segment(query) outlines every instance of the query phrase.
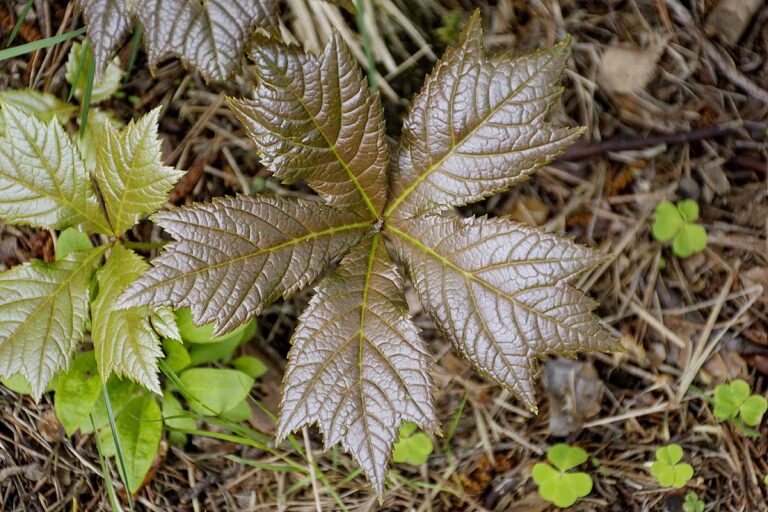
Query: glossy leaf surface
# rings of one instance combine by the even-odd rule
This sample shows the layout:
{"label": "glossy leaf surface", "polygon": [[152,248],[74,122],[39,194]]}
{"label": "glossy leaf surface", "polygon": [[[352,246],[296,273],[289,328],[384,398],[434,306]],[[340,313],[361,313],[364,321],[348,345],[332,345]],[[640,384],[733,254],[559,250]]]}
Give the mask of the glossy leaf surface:
{"label": "glossy leaf surface", "polygon": [[83,223],[93,230],[103,233],[109,233],[108,224],[102,214],[87,172],[78,151],[67,134],[58,122],[51,120],[46,124],[22,110],[7,104],[2,104],[2,113],[6,133],[0,138],[0,218],[10,224],[25,224],[50,229],[61,229]]}
{"label": "glossy leaf surface", "polygon": [[289,296],[305,286],[324,270],[329,261],[348,250],[361,236],[368,224],[354,214],[342,213],[321,204],[302,200],[235,197],[216,200],[212,203],[158,213],[154,220],[177,240],[169,245],[168,250],[153,262],[153,268],[131,286],[123,297],[122,306],[148,304],[182,306],[190,306],[197,325],[216,321],[215,335],[229,331],[258,314],[263,307],[281,296]]}
{"label": "glossy leaf surface", "polygon": [[368,238],[346,256],[334,273],[318,285],[316,294],[302,316],[294,337],[285,378],[277,438],[282,438],[303,425],[316,422],[325,434],[326,447],[339,442],[350,451],[369,477],[375,489],[382,493],[386,475],[386,465],[403,420],[411,421],[427,429],[437,429],[436,416],[432,402],[429,355],[413,324],[409,320],[401,280],[378,235]]}
{"label": "glossy leaf surface", "polygon": [[[479,16],[473,17],[462,36],[462,46],[448,51],[419,95],[405,125],[395,165],[388,168],[381,108],[338,36],[319,57],[309,57],[264,38],[253,52],[259,86],[251,99],[230,101],[269,169],[286,182],[305,180],[327,204],[272,198],[229,198],[157,215],[158,221],[174,239],[149,270],[122,298],[122,306],[145,304],[190,306],[196,324],[217,321],[217,333],[227,332],[251,318],[270,302],[313,282],[332,260],[341,260],[315,287],[316,292],[294,331],[278,423],[278,438],[315,422],[323,432],[326,448],[339,442],[352,453],[379,494],[383,494],[387,462],[404,420],[433,432],[439,430],[432,402],[428,352],[409,316],[403,292],[404,284],[396,263],[403,265],[425,309],[448,339],[482,371],[501,382],[534,411],[534,359],[550,353],[573,355],[582,350],[614,350],[618,344],[592,313],[596,303],[568,284],[574,277],[602,261],[595,251],[504,219],[460,218],[450,210],[507,189],[559,153],[580,131],[549,124],[546,116],[560,96],[559,77],[568,56],[568,44],[520,57],[484,55]],[[196,351],[216,344],[196,346],[189,354],[194,365]],[[584,480],[578,493],[590,492]]]}
{"label": "glossy leaf surface", "polygon": [[103,72],[110,58],[122,43],[135,19],[139,19],[144,26],[144,37],[145,47],[150,63],[154,67],[167,56],[177,56],[186,63],[199,69],[207,78],[219,80],[227,78],[239,67],[243,53],[256,27],[277,26],[277,0],[77,0],[83,10],[88,28],[88,36],[94,47],[94,55],[98,77]]}
{"label": "glossy leaf surface", "polygon": [[154,212],[166,202],[171,189],[184,173],[162,164],[160,141],[157,134],[159,108],[131,123],[121,130],[117,130],[110,122],[103,123],[103,131],[97,147],[94,175],[98,184],[113,233],[118,236],[137,223],[142,216]]}
{"label": "glossy leaf surface", "polygon": [[68,367],[73,349],[82,341],[88,316],[89,282],[103,252],[100,247],[89,251],[76,252],[53,264],[34,261],[15,267],[0,275],[0,295],[3,299],[0,305],[0,377],[10,377],[18,372],[31,384],[33,398],[39,399],[46,387],[57,371]]}
{"label": "glossy leaf surface", "polygon": [[295,48],[265,40],[259,42],[252,52],[260,83],[250,100],[231,100],[233,108],[259,149],[264,163],[276,176],[290,183],[303,178],[331,204],[360,208],[376,215],[380,214],[386,199],[386,175],[387,155],[381,105],[378,96],[370,93],[355,60],[339,35],[335,34],[320,57],[310,56]]}
{"label": "glossy leaf surface", "polygon": [[426,81],[421,92],[414,101],[409,115],[404,122],[403,134],[392,182],[393,196],[386,211],[400,217],[410,217],[415,214],[433,212],[467,204],[504,190],[530,176],[534,171],[560,153],[577,138],[582,130],[555,126],[546,121],[546,115],[561,94],[560,76],[569,54],[568,40],[547,51],[539,51],[512,59],[505,55],[487,57],[483,49],[479,15],[475,15],[468,21],[459,47],[448,49]]}
{"label": "glossy leaf surface", "polygon": [[152,312],[145,306],[119,310],[115,308],[115,303],[127,285],[131,283],[148,268],[148,264],[137,254],[117,243],[112,248],[105,265],[96,273],[100,292],[92,305],[93,318],[91,330],[97,365],[102,378],[106,382],[113,373],[119,376],[127,377],[156,393],[161,393],[158,375],[157,358],[162,356],[159,337],[151,325],[150,319]]}

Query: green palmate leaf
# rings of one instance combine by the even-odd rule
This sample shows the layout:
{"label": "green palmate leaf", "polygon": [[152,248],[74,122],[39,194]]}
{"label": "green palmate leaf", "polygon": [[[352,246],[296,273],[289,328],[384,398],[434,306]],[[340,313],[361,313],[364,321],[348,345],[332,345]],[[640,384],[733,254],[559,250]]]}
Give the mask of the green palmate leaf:
{"label": "green palmate leaf", "polygon": [[373,236],[366,239],[343,259],[338,269],[320,284],[294,335],[285,377],[278,429],[279,440],[305,424],[317,422],[325,434],[326,447],[339,442],[349,450],[367,474],[377,492],[382,493],[386,475],[386,464],[403,421],[410,421],[426,429],[438,429],[431,393],[431,381],[428,371],[429,356],[423,343],[409,318],[401,280],[379,236]]}
{"label": "green palmate leaf", "polygon": [[753,395],[746,399],[740,408],[741,417],[745,424],[752,427],[759,425],[762,421],[763,416],[768,410],[768,402],[764,397],[757,395]]}
{"label": "green palmate leaf", "polygon": [[596,253],[555,236],[501,219],[440,217],[414,218],[402,227],[389,227],[396,235],[393,242],[425,309],[443,332],[479,370],[490,375],[503,384],[532,410],[536,409],[534,394],[535,356],[547,354],[574,354],[580,350],[608,350],[615,345],[612,338],[590,311],[596,306],[579,291],[567,285],[567,281],[577,274],[596,265],[601,259]]}
{"label": "green palmate leaf", "polygon": [[168,193],[184,173],[162,165],[160,142],[157,133],[157,125],[160,108],[158,108],[118,131],[108,122],[103,125],[104,131],[99,143],[94,174],[96,178],[114,235],[120,235],[135,224],[142,216],[155,211],[167,201]]}
{"label": "green palmate leaf", "polygon": [[651,472],[662,486],[680,488],[684,486],[693,477],[693,469],[691,465],[686,463],[679,463],[683,455],[683,450],[678,444],[672,444],[665,447],[659,448],[656,452],[656,460],[651,467]]}
{"label": "green palmate leaf", "polygon": [[395,445],[392,454],[392,460],[395,462],[419,465],[426,463],[434,448],[432,441],[428,435],[422,432],[415,432],[416,425],[407,421],[399,430],[399,439]]}
{"label": "green palmate leaf", "polygon": [[115,302],[127,285],[131,283],[147,269],[148,265],[140,256],[116,243],[112,249],[103,268],[98,271],[99,294],[93,305],[92,335],[97,363],[102,378],[105,382],[111,374],[127,377],[156,393],[161,393],[158,376],[157,358],[162,356],[159,337],[150,324],[151,310],[146,307],[137,307],[121,310],[115,309]]}
{"label": "green palmate leaf", "polygon": [[193,368],[180,373],[180,379],[198,402],[193,401],[189,404],[195,411],[202,415],[221,414],[231,410],[238,406],[249,394],[254,381],[251,377],[240,371],[228,369],[202,368]]}
{"label": "green palmate leaf", "polygon": [[93,42],[98,74],[102,73],[113,53],[124,41],[135,16],[144,24],[145,46],[150,63],[154,67],[164,58],[172,55],[180,57],[186,63],[196,67],[208,78],[223,79],[231,75],[238,67],[244,49],[248,44],[256,26],[277,26],[277,0],[147,0],[140,2],[129,0],[78,0],[86,18],[89,39]]}
{"label": "green palmate leaf", "polygon": [[69,137],[57,122],[51,120],[47,125],[20,109],[4,104],[2,110],[6,133],[0,139],[0,218],[9,223],[24,224],[51,229],[61,229],[83,223],[91,230],[103,233],[110,233],[109,227],[101,212],[87,172],[78,152]]}
{"label": "green palmate leaf", "polygon": [[132,491],[139,489],[146,475],[154,461],[162,435],[163,425],[163,418],[160,408],[155,401],[152,395],[146,394],[135,398],[128,402],[116,421],[116,430],[119,437],[125,469],[123,479]]}
{"label": "green palmate leaf", "polygon": [[[87,73],[83,72],[86,66],[94,64],[87,60],[83,63],[83,59],[91,59],[86,47],[80,43],[74,42],[71,47],[66,65],[66,72],[65,77],[67,81],[74,89],[75,95],[78,99],[82,99],[87,86]],[[93,85],[90,100],[92,104],[98,103],[110,98],[118,91],[122,78],[123,72],[120,66],[119,59],[115,58],[107,64],[105,71]]]}
{"label": "green palmate leaf", "polygon": [[656,208],[655,219],[652,228],[652,233],[655,239],[662,241],[668,241],[673,239],[681,229],[685,222],[680,212],[674,204],[669,201],[661,201]]}
{"label": "green palmate leaf", "polygon": [[738,416],[740,407],[751,394],[751,390],[746,381],[738,379],[729,384],[721,384],[716,387],[714,395],[715,405],[713,413],[718,419],[725,420],[733,419]]}
{"label": "green palmate leaf", "polygon": [[504,190],[530,176],[534,171],[560,153],[580,135],[583,130],[552,126],[544,117],[561,96],[560,75],[570,52],[568,40],[547,51],[536,52],[511,59],[507,56],[487,57],[483,51],[480,15],[475,13],[468,21],[457,48],[448,49],[424,85],[404,123],[402,141],[396,157],[396,168],[392,185],[393,197],[386,210],[401,218],[467,204]]}
{"label": "green palmate leaf", "polygon": [[704,512],[705,508],[705,503],[699,499],[695,492],[691,491],[686,494],[684,503],[683,504],[683,512]]}
{"label": "green palmate leaf", "polygon": [[591,492],[593,484],[591,478],[585,473],[580,472],[572,473],[564,473],[556,470],[547,464],[543,463],[537,463],[533,469],[533,478],[539,487],[539,492],[542,498],[553,503],[560,508],[566,508],[571,506],[581,497],[587,496]]}
{"label": "green palmate leaf", "polygon": [[[6,105],[10,105],[28,113],[32,114],[42,122],[46,123],[54,119],[61,123],[66,123],[76,111],[77,107],[61,100],[57,97],[51,94],[33,89],[18,89],[10,90],[0,91],[0,103]],[[0,115],[0,135],[5,131],[3,118]]]}
{"label": "green palmate leaf", "polygon": [[679,231],[675,237],[673,243],[673,250],[676,255],[685,258],[702,251],[706,248],[708,239],[707,232],[703,226],[696,224],[685,224]]}
{"label": "green palmate leaf", "polygon": [[0,377],[9,377],[18,373],[30,383],[34,398],[39,399],[56,372],[68,367],[72,351],[82,341],[88,316],[89,283],[104,251],[101,247],[87,251],[75,252],[51,265],[35,261],[18,266],[0,275],[0,295],[3,299],[0,305]]}
{"label": "green palmate leaf", "polygon": [[586,451],[579,447],[575,447],[564,443],[560,443],[555,445],[548,451],[547,458],[555,467],[561,471],[566,471],[576,467],[587,461],[588,455]]}
{"label": "green palmate leaf", "polygon": [[296,48],[290,48],[272,41],[261,40],[253,51],[260,83],[251,100],[231,100],[231,105],[262,153],[262,159],[275,176],[289,182],[305,180],[331,204],[358,207],[376,216],[380,214],[386,198],[386,176],[387,154],[381,104],[378,97],[370,93],[355,61],[339,35],[335,34],[320,57],[308,56]]}
{"label": "green palmate leaf", "polygon": [[121,307],[141,304],[190,306],[194,321],[198,324],[216,321],[215,335],[226,333],[259,313],[263,307],[281,296],[287,297],[304,287],[323,271],[330,261],[344,252],[360,238],[369,224],[352,213],[338,211],[330,207],[304,200],[236,197],[216,200],[212,203],[156,214],[156,222],[178,240],[168,245],[167,251],[153,262],[153,268],[131,286],[123,297]]}
{"label": "green palmate leaf", "polygon": [[687,199],[678,202],[676,206],[682,218],[687,222],[694,222],[698,220],[699,216],[699,207],[695,200]]}
{"label": "green palmate leaf", "polygon": [[153,328],[161,337],[176,341],[180,343],[182,342],[182,338],[179,327],[177,324],[176,317],[173,310],[169,308],[158,308],[152,310],[151,317],[150,317]]}
{"label": "green palmate leaf", "polygon": [[89,351],[78,355],[73,360],[69,370],[60,377],[54,396],[54,408],[59,419],[67,434],[71,436],[89,417],[101,393],[102,383],[96,365],[93,352]]}
{"label": "green palmate leaf", "polygon": [[[388,168],[381,107],[339,37],[334,37],[321,56],[311,57],[262,37],[253,53],[259,85],[252,99],[230,101],[268,166],[283,181],[305,180],[329,204],[274,198],[229,198],[157,215],[158,222],[175,240],[121,299],[120,307],[145,304],[190,307],[195,323],[217,322],[213,334],[225,333],[244,323],[276,298],[290,296],[322,273],[333,259],[340,265],[315,287],[317,292],[295,328],[285,379],[277,432],[280,440],[304,425],[318,423],[327,447],[340,442],[359,463],[379,494],[383,491],[387,464],[402,422],[410,420],[426,430],[439,430],[430,392],[429,357],[405,306],[402,277],[394,263],[403,263],[425,309],[444,334],[482,371],[500,381],[533,410],[535,358],[548,354],[574,355],[581,350],[617,350],[618,344],[592,313],[595,304],[567,282],[602,261],[596,253],[567,241],[503,219],[460,218],[447,211],[508,189],[563,150],[580,132],[548,123],[547,115],[560,96],[559,78],[568,56],[568,44],[518,57],[485,55],[479,18],[477,14],[468,22],[459,47],[448,51],[413,104],[393,168]],[[571,475],[579,494],[592,485],[588,477]],[[197,352],[223,344],[196,345],[189,353],[194,366]]]}
{"label": "green palmate leaf", "polygon": [[74,252],[88,250],[94,247],[87,234],[72,228],[68,228],[61,233],[56,241],[55,252],[55,256],[56,260],[64,259],[66,256]]}

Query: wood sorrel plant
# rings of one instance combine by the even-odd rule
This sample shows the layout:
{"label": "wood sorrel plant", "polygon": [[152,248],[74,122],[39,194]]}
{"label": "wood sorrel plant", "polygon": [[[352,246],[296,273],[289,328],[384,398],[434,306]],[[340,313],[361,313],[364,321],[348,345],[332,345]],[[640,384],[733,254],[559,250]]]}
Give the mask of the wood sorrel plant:
{"label": "wood sorrel plant", "polygon": [[475,14],[464,29],[459,46],[448,50],[426,82],[404,124],[402,139],[390,162],[379,98],[371,94],[352,56],[337,35],[316,58],[269,39],[258,39],[252,53],[259,82],[252,99],[230,99],[230,104],[251,135],[265,163],[275,176],[289,183],[304,179],[323,201],[268,197],[233,197],[157,214],[154,219],[175,239],[120,299],[119,308],[144,305],[190,307],[196,323],[216,322],[216,334],[226,333],[254,316],[278,297],[287,297],[313,282],[338,257],[341,263],[316,285],[316,292],[294,333],[284,384],[277,436],[280,440],[305,424],[318,423],[328,446],[340,442],[353,454],[379,494],[383,491],[387,463],[401,423],[409,420],[430,431],[440,430],[432,399],[428,350],[408,314],[398,262],[417,291],[423,307],[446,337],[482,372],[495,378],[532,410],[536,410],[533,380],[536,356],[617,349],[617,343],[591,312],[596,304],[566,283],[601,260],[594,251],[502,218],[460,218],[454,209],[504,191],[525,179],[572,143],[582,131],[550,124],[545,117],[561,94],[560,75],[569,54],[568,42],[513,59],[507,55],[485,56],[479,15]]}

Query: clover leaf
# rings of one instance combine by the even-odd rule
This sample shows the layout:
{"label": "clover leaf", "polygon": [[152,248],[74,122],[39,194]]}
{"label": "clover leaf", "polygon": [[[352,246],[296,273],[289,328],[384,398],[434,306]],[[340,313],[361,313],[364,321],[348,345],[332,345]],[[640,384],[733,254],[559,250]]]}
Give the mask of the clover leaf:
{"label": "clover leaf", "polygon": [[686,494],[684,502],[683,507],[684,512],[704,512],[705,507],[705,503],[697,496],[695,492],[691,491]]}
{"label": "clover leaf", "polygon": [[748,384],[744,380],[738,379],[729,384],[721,384],[716,387],[714,397],[714,408],[713,413],[719,420],[732,420],[740,417],[744,424],[754,427],[760,424],[765,413],[768,409],[768,401],[763,397],[759,395],[751,395],[751,390]]}
{"label": "clover leaf", "polygon": [[410,422],[405,422],[399,430],[399,440],[394,446],[392,458],[394,462],[403,463],[407,463],[415,465],[420,465],[426,463],[433,450],[433,443],[429,436],[423,432],[415,432],[417,425]]}
{"label": "clover leaf", "polygon": [[559,443],[551,448],[546,457],[552,465],[545,463],[537,463],[534,467],[532,473],[533,478],[539,489],[539,493],[542,498],[553,503],[560,508],[565,508],[571,506],[581,497],[587,496],[591,492],[593,483],[591,477],[583,472],[567,472],[583,463],[588,459],[588,455],[582,448],[574,447],[564,443]]}
{"label": "clover leaf", "polygon": [[667,446],[659,448],[656,452],[656,460],[651,467],[651,472],[661,486],[679,488],[683,487],[690,479],[693,475],[694,471],[691,465],[686,463],[679,463],[683,455],[683,449],[677,444],[671,444]]}
{"label": "clover leaf", "polygon": [[673,204],[669,201],[663,201],[657,205],[655,218],[651,231],[655,239],[664,242],[671,240],[673,252],[679,257],[686,258],[704,250],[707,244],[707,233],[703,226],[695,223],[699,218],[699,206],[694,200],[686,199]]}

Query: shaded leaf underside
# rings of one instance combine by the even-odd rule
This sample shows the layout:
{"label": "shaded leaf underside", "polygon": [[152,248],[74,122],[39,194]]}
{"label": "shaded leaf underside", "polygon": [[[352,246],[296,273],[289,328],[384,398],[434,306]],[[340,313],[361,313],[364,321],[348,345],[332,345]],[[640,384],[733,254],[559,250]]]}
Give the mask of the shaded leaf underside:
{"label": "shaded leaf underside", "polygon": [[571,144],[582,130],[555,126],[546,121],[546,115],[561,95],[560,77],[569,53],[568,40],[550,50],[535,52],[512,59],[507,55],[487,57],[483,51],[480,16],[476,14],[468,22],[459,47],[448,49],[416,98],[403,127],[403,134],[393,173],[393,196],[386,213],[404,218],[468,204],[504,190],[524,179]]}
{"label": "shaded leaf underside", "polygon": [[321,56],[307,55],[297,48],[283,45],[267,39],[259,39],[252,53],[260,83],[251,100],[231,100],[231,105],[255,142],[265,165],[279,178],[291,183],[303,179],[332,205],[351,207],[378,218],[383,208],[387,192],[386,178],[387,154],[382,109],[378,95],[371,94],[354,59],[338,34],[334,34]]}
{"label": "shaded leaf underside", "polygon": [[218,199],[210,203],[158,213],[155,221],[176,239],[161,256],[154,260],[152,268],[127,289],[119,307],[143,305],[190,307],[196,324],[216,322],[215,335],[230,331],[259,313],[261,309],[281,296],[286,297],[303,288],[320,274],[332,259],[342,255],[360,239],[370,225],[355,214],[343,212],[322,204],[304,200],[269,198],[250,198],[241,196]]}
{"label": "shaded leaf underside", "polygon": [[392,227],[394,247],[406,267],[424,308],[448,339],[480,370],[502,383],[531,409],[536,410],[533,385],[534,358],[547,354],[573,355],[578,351],[610,350],[614,341],[591,312],[596,305],[581,292],[567,285],[567,281],[575,275],[597,264],[601,259],[592,251],[555,236],[501,219],[429,216],[409,220],[406,227]]}
{"label": "shaded leaf underside", "polygon": [[381,493],[386,479],[386,467],[402,421],[412,421],[431,431],[439,429],[433,405],[428,353],[408,315],[402,281],[387,252],[380,234],[367,237],[344,258],[335,272],[317,286],[317,292],[302,316],[294,335],[285,377],[277,437],[283,438],[302,425],[317,422],[324,433],[326,448],[340,442],[354,457],[369,477],[377,492]]}
{"label": "shaded leaf underside", "polygon": [[90,279],[104,252],[103,247],[74,253],[53,264],[45,264],[35,261],[18,266],[0,275],[0,340],[0,376],[7,378],[17,373],[23,376],[31,386],[33,395],[37,400],[45,390],[46,386],[57,372],[68,367],[72,351],[83,339],[88,313]]}

